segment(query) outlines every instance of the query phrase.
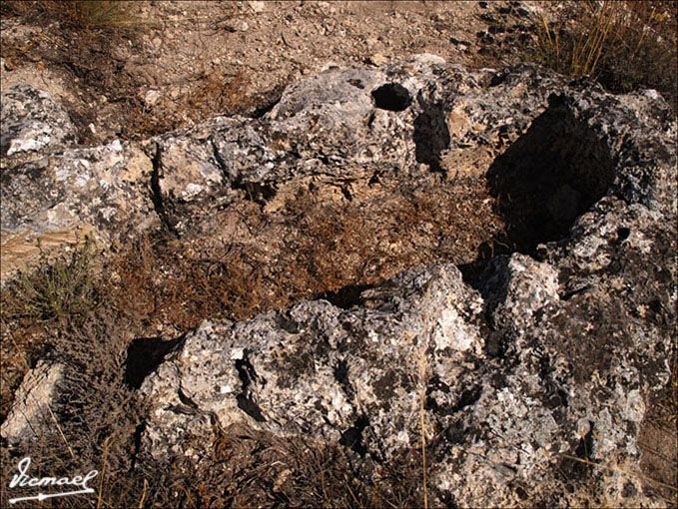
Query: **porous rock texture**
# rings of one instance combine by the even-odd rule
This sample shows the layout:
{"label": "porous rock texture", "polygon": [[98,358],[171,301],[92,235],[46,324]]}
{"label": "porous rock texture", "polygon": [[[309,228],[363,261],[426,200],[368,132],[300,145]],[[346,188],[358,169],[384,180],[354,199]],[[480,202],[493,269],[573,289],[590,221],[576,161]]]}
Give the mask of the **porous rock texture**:
{"label": "porous rock texture", "polygon": [[[216,118],[195,128],[171,133],[140,143],[117,143],[89,149],[71,148],[29,164],[7,165],[2,173],[2,232],[39,237],[51,229],[68,230],[84,224],[106,243],[120,242],[142,230],[164,229],[185,242],[206,239],[262,244],[262,262],[275,259],[286,241],[285,210],[290,198],[303,188],[335,200],[388,203],[403,189],[434,189],[442,183],[488,190],[467,196],[476,215],[466,232],[461,221],[458,235],[470,249],[450,248],[448,261],[410,268],[340,307],[326,300],[307,301],[242,322],[208,321],[186,336],[140,387],[149,409],[137,462],[169,462],[178,455],[206,464],[218,430],[240,422],[283,437],[302,434],[311,440],[339,444],[362,462],[386,462],[402,451],[418,448],[424,432],[430,466],[429,489],[433,505],[502,506],[529,503],[565,505],[572,496],[567,483],[592,475],[585,462],[601,462],[606,468],[595,470],[597,486],[609,504],[634,505],[662,502],[647,498],[638,478],[620,473],[637,470],[640,453],[635,441],[650,396],[667,382],[676,326],[676,125],[665,102],[653,90],[615,97],[587,79],[572,82],[529,64],[502,71],[488,69],[472,72],[425,55],[381,70],[332,70],[289,87],[275,106],[260,119]],[[229,220],[247,204],[256,203],[270,220],[254,233]],[[500,244],[510,248],[493,257]]]}
{"label": "porous rock texture", "polygon": [[13,87],[2,95],[1,108],[2,124],[0,128],[0,150],[3,156],[9,156],[22,153],[46,153],[57,150],[75,142],[75,129],[69,117],[47,92],[38,90],[28,85],[21,84]]}
{"label": "porous rock texture", "polygon": [[0,427],[0,435],[11,444],[29,440],[39,440],[45,429],[51,427],[53,420],[50,405],[54,400],[58,390],[57,386],[62,377],[64,366],[60,364],[41,361],[27,374],[15,396],[15,400],[12,410]]}

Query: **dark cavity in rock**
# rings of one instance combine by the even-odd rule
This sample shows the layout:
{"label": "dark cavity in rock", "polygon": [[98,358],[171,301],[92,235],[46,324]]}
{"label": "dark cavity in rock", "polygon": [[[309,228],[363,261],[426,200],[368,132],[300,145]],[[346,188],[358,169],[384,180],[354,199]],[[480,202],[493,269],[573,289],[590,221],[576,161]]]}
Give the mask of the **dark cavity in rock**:
{"label": "dark cavity in rock", "polygon": [[506,222],[507,235],[517,251],[531,254],[538,244],[563,238],[576,219],[606,194],[614,179],[614,168],[609,149],[601,139],[581,121],[575,118],[571,110],[565,105],[555,105],[553,100],[550,107],[534,121],[529,129],[501,155],[495,159],[488,172],[488,182],[492,196],[496,198],[498,209]]}
{"label": "dark cavity in rock", "polygon": [[168,341],[165,341],[157,337],[149,337],[147,338],[137,338],[133,340],[127,350],[127,359],[125,367],[125,372],[124,381],[130,388],[139,389],[147,375],[155,371],[169,353],[174,350],[181,341],[183,337]]}
{"label": "dark cavity in rock", "polygon": [[377,108],[396,112],[403,111],[409,107],[412,102],[412,98],[411,95],[407,89],[401,85],[396,83],[389,83],[379,87],[372,91],[372,95],[375,101],[375,105]]}
{"label": "dark cavity in rock", "polygon": [[334,305],[344,309],[349,309],[356,305],[358,305],[362,303],[361,293],[372,286],[368,285],[349,285],[337,290],[324,292],[317,296],[318,299],[323,299],[328,301]]}
{"label": "dark cavity in rock", "polygon": [[367,416],[361,415],[357,420],[354,426],[345,431],[342,435],[339,441],[340,445],[350,448],[362,456],[367,452],[362,440],[362,434],[364,430],[369,424],[369,420]]}
{"label": "dark cavity in rock", "polygon": [[414,121],[414,133],[413,137],[416,147],[415,156],[417,162],[427,164],[432,172],[443,172],[441,165],[441,153],[449,147],[450,143],[450,135],[446,120],[446,113],[442,104],[433,104],[425,106],[423,111]]}
{"label": "dark cavity in rock", "polygon": [[264,422],[266,421],[259,407],[252,399],[248,389],[251,383],[256,381],[257,377],[256,373],[252,365],[247,359],[246,352],[243,358],[235,361],[235,366],[242,384],[242,389],[241,393],[237,395],[237,403],[238,407],[258,422]]}

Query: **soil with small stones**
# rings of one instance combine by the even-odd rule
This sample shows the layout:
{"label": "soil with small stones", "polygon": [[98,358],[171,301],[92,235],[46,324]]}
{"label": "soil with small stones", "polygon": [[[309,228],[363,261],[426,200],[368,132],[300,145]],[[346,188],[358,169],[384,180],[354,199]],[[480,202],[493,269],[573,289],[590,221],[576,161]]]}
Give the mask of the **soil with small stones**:
{"label": "soil with small stones", "polygon": [[274,102],[288,84],[334,66],[382,66],[418,53],[438,54],[448,61],[474,67],[497,66],[518,62],[522,47],[531,41],[535,31],[536,5],[504,2],[433,2],[429,1],[299,2],[150,2],[130,3],[125,22],[115,27],[83,30],[68,29],[63,22],[35,15],[32,24],[26,24],[26,17],[6,16],[2,18],[2,89],[24,82],[48,91],[64,105],[79,129],[80,144],[95,145],[115,138],[138,139],[198,123],[218,114],[258,115]]}

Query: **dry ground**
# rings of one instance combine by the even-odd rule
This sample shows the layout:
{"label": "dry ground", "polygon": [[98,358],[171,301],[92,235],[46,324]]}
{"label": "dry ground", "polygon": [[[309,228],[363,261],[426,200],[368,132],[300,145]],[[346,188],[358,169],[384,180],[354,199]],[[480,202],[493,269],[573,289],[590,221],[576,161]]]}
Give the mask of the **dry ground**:
{"label": "dry ground", "polygon": [[[333,65],[348,66],[382,65],[423,51],[445,57],[449,61],[473,66],[498,65],[518,60],[517,41],[528,41],[535,24],[507,3],[500,3],[508,11],[499,13],[499,2],[483,8],[475,2],[389,1],[339,2],[169,2],[147,1],[127,3],[124,17],[116,26],[84,31],[71,29],[50,12],[40,12],[35,3],[22,4],[7,14],[22,14],[21,7],[28,10],[27,15],[2,16],[2,89],[23,81],[48,90],[66,106],[80,129],[81,143],[96,144],[113,137],[140,138],[199,122],[221,113],[251,115],[271,104],[287,84]],[[502,32],[489,36],[490,27],[498,27]]]}

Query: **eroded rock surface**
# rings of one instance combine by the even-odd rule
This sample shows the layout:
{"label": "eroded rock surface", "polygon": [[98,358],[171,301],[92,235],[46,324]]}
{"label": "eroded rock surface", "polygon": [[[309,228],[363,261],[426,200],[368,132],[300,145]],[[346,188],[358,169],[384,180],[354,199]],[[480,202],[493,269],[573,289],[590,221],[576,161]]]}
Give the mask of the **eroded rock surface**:
{"label": "eroded rock surface", "polygon": [[[248,180],[278,182],[305,176],[304,168],[288,171],[282,155],[314,148],[325,157],[323,174],[346,175],[355,164],[362,171],[376,163],[374,157],[359,158],[376,132],[404,132],[380,149],[384,159],[407,163],[400,171],[416,173],[418,161],[451,177],[486,172],[514,242],[531,255],[515,253],[494,258],[481,273],[464,279],[456,266],[441,265],[407,271],[386,285],[364,292],[354,307],[344,310],[324,301],[307,302],[242,323],[208,322],[189,335],[177,353],[146,380],[141,390],[153,407],[143,441],[145,453],[157,460],[180,454],[202,461],[201,444],[210,443],[215,423],[224,427],[239,422],[277,434],[301,434],[350,447],[366,461],[384,461],[403,449],[416,448],[420,436],[419,405],[424,396],[430,459],[438,467],[431,480],[438,502],[495,506],[519,504],[522,498],[550,503],[567,500],[566,482],[589,475],[585,461],[604,462],[607,466],[637,465],[640,452],[635,441],[649,395],[666,383],[675,316],[675,153],[670,143],[676,129],[651,93],[614,98],[587,81],[565,84],[532,69],[494,74],[485,81],[456,68],[434,67],[425,86],[416,84],[421,77],[402,68],[398,79],[419,101],[410,115],[374,110],[358,97],[346,105],[337,98],[315,106],[314,85],[328,79],[327,75],[298,84],[299,96],[291,89],[269,117],[292,125],[286,132],[303,133],[309,140],[300,148],[288,145],[281,155],[269,154],[270,168],[250,167]],[[607,500],[622,504],[648,503],[637,480],[622,479],[613,469],[598,480]],[[354,116],[368,121],[352,131],[333,121],[338,110],[346,123]],[[350,76],[348,70],[335,76],[375,86],[387,79]],[[323,148],[333,133],[342,141],[334,152]],[[336,91],[323,83],[330,100]],[[417,124],[426,135],[417,136]]]}
{"label": "eroded rock surface", "polygon": [[10,444],[14,445],[22,441],[39,441],[56,427],[53,411],[50,407],[53,403],[58,392],[57,386],[62,379],[64,366],[60,364],[51,363],[40,361],[36,367],[27,374],[15,397],[15,401],[12,409],[0,428],[1,436]]}
{"label": "eroded rock surface", "polygon": [[[427,55],[380,70],[336,70],[300,82],[286,90],[278,104],[260,119],[218,118],[192,129],[170,133],[139,144],[117,143],[93,149],[69,149],[44,161],[3,170],[3,230],[41,235],[58,218],[67,229],[85,222],[100,238],[117,242],[142,230],[165,230],[181,242],[212,244],[227,242],[259,246],[258,262],[273,269],[300,228],[289,223],[295,198],[302,190],[332,202],[356,205],[369,225],[370,216],[384,219],[403,195],[423,190],[458,210],[445,233],[432,240],[425,229],[396,238],[374,236],[387,260],[411,247],[436,242],[436,263],[420,264],[338,306],[325,300],[307,301],[242,322],[208,321],[190,334],[140,387],[149,410],[137,460],[164,463],[179,455],[206,464],[217,430],[239,423],[282,436],[302,434],[313,440],[341,444],[359,461],[380,463],[420,444],[422,399],[431,473],[430,488],[436,504],[471,506],[514,506],[523,500],[546,505],[568,503],[568,483],[591,474],[585,462],[601,462],[610,469],[596,469],[597,482],[610,503],[632,505],[649,503],[638,479],[620,474],[637,468],[640,454],[636,439],[649,397],[667,382],[676,323],[676,125],[665,102],[652,91],[615,97],[588,80],[571,82],[533,66],[470,72]],[[267,219],[256,228],[245,228],[238,218],[253,211]]]}
{"label": "eroded rock surface", "polygon": [[0,151],[3,157],[24,154],[43,154],[56,151],[75,142],[76,137],[75,128],[67,114],[53,99],[48,93],[25,84],[19,84],[2,93],[1,101],[2,107],[1,115],[2,119],[0,134]]}

